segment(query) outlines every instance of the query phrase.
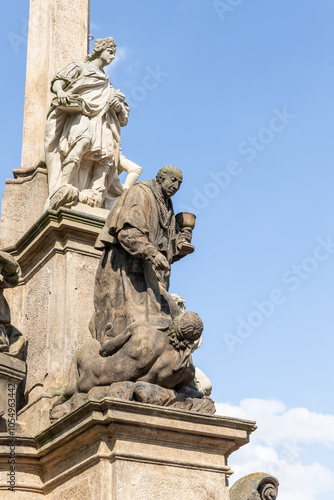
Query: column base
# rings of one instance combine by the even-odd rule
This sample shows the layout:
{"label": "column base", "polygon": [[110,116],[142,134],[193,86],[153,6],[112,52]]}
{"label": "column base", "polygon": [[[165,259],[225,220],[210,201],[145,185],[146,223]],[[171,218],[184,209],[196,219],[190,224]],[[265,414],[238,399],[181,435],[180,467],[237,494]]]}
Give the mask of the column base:
{"label": "column base", "polygon": [[[168,409],[146,404],[128,402],[112,399],[90,401],[35,436],[17,436],[16,452],[15,499],[22,500],[43,498],[69,500],[79,498],[113,500],[200,500],[229,500],[228,478],[233,473],[228,464],[229,455],[248,442],[250,433],[256,429],[255,422],[225,417],[195,414],[185,411]],[[0,484],[1,496],[4,500],[12,498],[12,492],[7,490],[6,479],[9,437],[2,433],[0,437],[0,452],[1,474]]]}

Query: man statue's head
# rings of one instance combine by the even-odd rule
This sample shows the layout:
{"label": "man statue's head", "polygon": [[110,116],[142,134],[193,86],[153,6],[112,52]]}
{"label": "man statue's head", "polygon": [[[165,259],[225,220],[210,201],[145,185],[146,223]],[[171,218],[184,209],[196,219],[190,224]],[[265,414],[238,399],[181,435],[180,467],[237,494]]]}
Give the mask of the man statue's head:
{"label": "man statue's head", "polygon": [[157,183],[160,185],[161,191],[163,195],[166,199],[174,195],[179,189],[181,185],[183,178],[181,170],[176,167],[172,165],[167,165],[162,168],[158,171],[156,178]]}

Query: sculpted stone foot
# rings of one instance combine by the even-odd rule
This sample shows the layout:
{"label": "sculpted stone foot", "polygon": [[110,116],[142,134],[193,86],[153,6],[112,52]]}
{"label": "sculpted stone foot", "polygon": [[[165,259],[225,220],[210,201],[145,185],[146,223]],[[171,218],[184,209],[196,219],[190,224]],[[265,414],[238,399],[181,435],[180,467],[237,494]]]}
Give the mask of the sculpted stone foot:
{"label": "sculpted stone foot", "polygon": [[78,201],[79,197],[79,190],[73,186],[69,184],[64,184],[50,195],[48,210],[58,210],[62,206],[68,205],[71,206]]}
{"label": "sculpted stone foot", "polygon": [[135,387],[135,382],[125,381],[123,382],[116,382],[110,385],[93,387],[87,394],[83,393],[76,393],[66,402],[62,399],[56,400],[50,413],[50,421],[52,423],[62,418],[78,407],[80,406],[89,400],[100,400],[109,397],[128,401],[132,401]]}

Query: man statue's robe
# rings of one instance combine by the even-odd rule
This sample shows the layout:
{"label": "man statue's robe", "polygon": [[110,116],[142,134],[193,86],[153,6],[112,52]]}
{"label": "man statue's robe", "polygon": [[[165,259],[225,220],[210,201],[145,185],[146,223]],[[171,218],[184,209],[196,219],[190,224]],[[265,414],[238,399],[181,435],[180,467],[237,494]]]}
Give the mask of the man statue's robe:
{"label": "man statue's robe", "polygon": [[93,336],[102,342],[108,337],[120,334],[131,324],[136,321],[146,321],[161,330],[167,329],[175,317],[182,312],[168,292],[170,271],[162,271],[154,269],[149,259],[160,251],[171,265],[177,253],[177,235],[178,228],[175,222],[172,206],[169,201],[169,209],[170,221],[169,228],[165,229],[159,221],[159,208],[157,199],[146,182],[141,182],[128,189],[116,203],[110,212],[103,230],[98,240],[97,246],[105,249],[99,264],[96,276],[94,300],[95,304],[95,318],[92,329]]}

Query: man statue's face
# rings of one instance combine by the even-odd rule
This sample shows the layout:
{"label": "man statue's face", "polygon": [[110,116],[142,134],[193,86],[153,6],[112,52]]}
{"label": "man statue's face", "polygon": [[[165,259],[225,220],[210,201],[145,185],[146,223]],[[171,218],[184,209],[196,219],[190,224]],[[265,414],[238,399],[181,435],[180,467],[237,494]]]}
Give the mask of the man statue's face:
{"label": "man statue's face", "polygon": [[163,194],[165,198],[168,198],[174,195],[179,189],[181,185],[183,178],[181,172],[177,169],[171,169],[165,174],[165,178],[162,180],[161,185],[161,189]]}

